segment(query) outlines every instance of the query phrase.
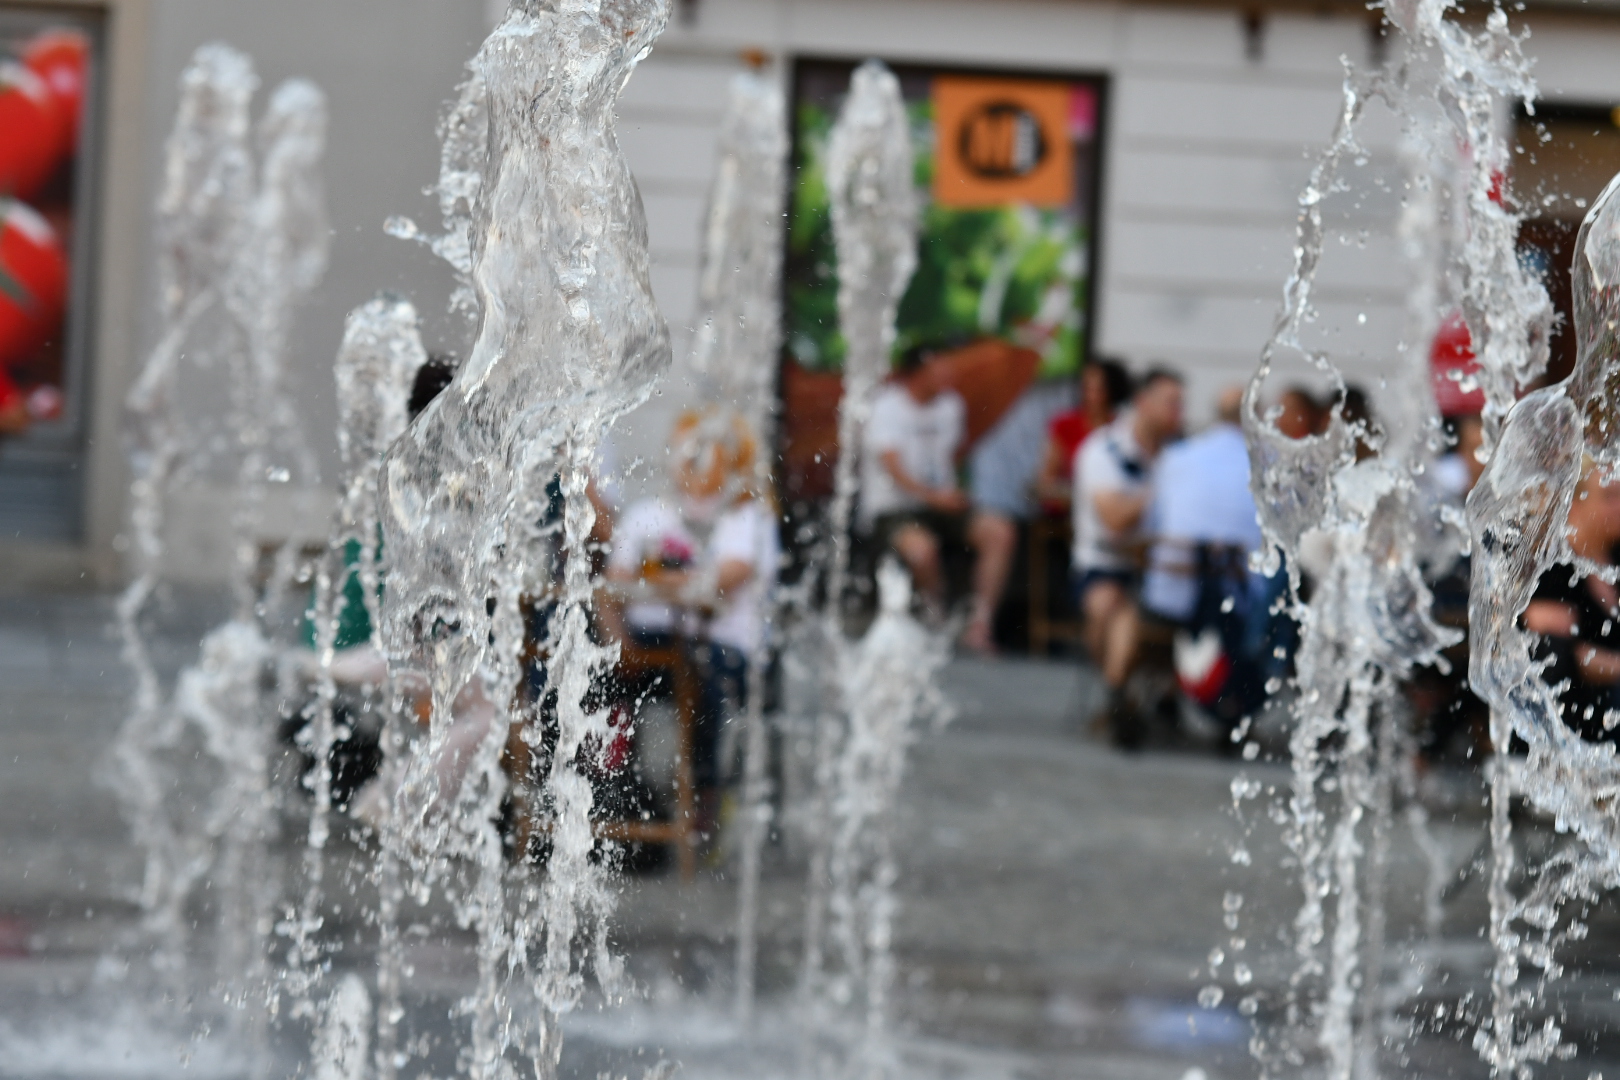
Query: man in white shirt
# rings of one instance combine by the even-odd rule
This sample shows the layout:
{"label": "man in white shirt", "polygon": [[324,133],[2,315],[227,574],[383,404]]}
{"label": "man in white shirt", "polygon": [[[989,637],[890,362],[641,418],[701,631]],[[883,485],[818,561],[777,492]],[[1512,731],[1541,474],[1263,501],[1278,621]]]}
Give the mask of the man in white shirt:
{"label": "man in white shirt", "polygon": [[[1264,677],[1258,660],[1260,628],[1265,609],[1266,580],[1249,570],[1249,559],[1263,542],[1250,485],[1250,460],[1241,427],[1242,387],[1232,387],[1221,393],[1215,422],[1203,432],[1165,449],[1156,467],[1152,502],[1148,514],[1154,536],[1141,596],[1142,611],[1150,618],[1175,628],[1175,667],[1183,691],[1229,732],[1263,700]],[[1239,747],[1225,738],[1216,745],[1229,754]]]}
{"label": "man in white shirt", "polygon": [[921,598],[932,612],[944,612],[945,582],[941,549],[942,540],[960,538],[969,499],[957,485],[956,458],[965,434],[965,403],[945,382],[930,353],[915,349],[904,357],[894,379],[877,392],[866,427],[861,465],[861,525],[882,546],[892,548],[909,568]]}
{"label": "man in white shirt", "polygon": [[1093,433],[1079,449],[1074,470],[1075,564],[1086,645],[1099,666],[1110,692],[1110,713],[1117,739],[1130,725],[1122,690],[1136,658],[1140,635],[1140,618],[1135,595],[1141,527],[1151,498],[1154,467],[1161,449],[1179,435],[1182,426],[1183,392],[1181,377],[1169,369],[1151,369],[1139,383],[1130,407],[1109,425]]}
{"label": "man in white shirt", "polygon": [[1241,426],[1242,387],[1225,390],[1218,401],[1216,422],[1201,433],[1166,449],[1156,466],[1151,514],[1155,539],[1143,585],[1142,602],[1148,612],[1172,622],[1184,622],[1193,615],[1200,594],[1195,553],[1202,544],[1233,550],[1244,562],[1263,542],[1250,487],[1250,462]]}

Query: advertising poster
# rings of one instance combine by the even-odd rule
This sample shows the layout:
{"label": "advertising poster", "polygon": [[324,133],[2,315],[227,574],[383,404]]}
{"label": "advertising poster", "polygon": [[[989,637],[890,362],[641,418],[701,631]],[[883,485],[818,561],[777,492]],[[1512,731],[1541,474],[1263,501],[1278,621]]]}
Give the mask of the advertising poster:
{"label": "advertising poster", "polygon": [[[1009,355],[1035,356],[1036,378],[1073,376],[1085,359],[1088,338],[1098,165],[1098,132],[1104,86],[1102,79],[985,73],[893,64],[908,107],[921,206],[917,270],[898,309],[896,355],[917,344],[948,349],[1005,344]],[[790,493],[815,497],[828,485],[835,446],[837,383],[845,351],[837,313],[837,270],[824,168],[827,139],[847,91],[854,63],[801,59],[794,71],[792,117],[794,143],[785,267],[785,478]]]}

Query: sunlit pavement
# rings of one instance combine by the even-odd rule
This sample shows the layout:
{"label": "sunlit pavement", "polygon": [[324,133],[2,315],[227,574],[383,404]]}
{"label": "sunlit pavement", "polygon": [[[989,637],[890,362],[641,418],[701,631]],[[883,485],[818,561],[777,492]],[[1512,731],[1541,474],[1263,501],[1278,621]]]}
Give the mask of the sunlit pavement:
{"label": "sunlit pavement", "polygon": [[[1299,897],[1264,796],[1233,812],[1232,781],[1241,774],[1269,790],[1286,784],[1285,766],[1221,758],[1196,745],[1123,756],[1095,739],[1083,721],[1097,690],[1074,662],[959,660],[944,677],[957,720],[919,737],[897,820],[901,906],[896,932],[899,973],[895,1050],[901,1072],[921,1076],[1100,1077],[1254,1076],[1241,998],[1257,991],[1261,1018],[1272,1015],[1294,963],[1282,942]],[[114,954],[133,936],[141,858],[126,838],[107,758],[129,691],[104,596],[0,599],[0,1076],[169,1077],[183,1048],[193,1076],[245,1074],[218,1034],[190,1045],[158,1023]],[[793,995],[803,919],[803,843],[791,827],[767,855],[763,894],[760,1021],[744,1036],[729,1015],[735,891],[722,864],[684,885],[670,872],[627,878],[615,932],[641,994],[617,1010],[584,1009],[566,1019],[565,1074],[636,1076],[662,1058],[679,1061],[688,1077],[794,1074],[808,1067],[803,1015]],[[1422,889],[1428,870],[1398,813],[1391,840],[1388,969],[1408,990],[1393,995],[1388,1031],[1404,1031],[1415,1010],[1430,1019],[1485,988],[1484,899],[1477,873],[1450,891],[1441,938],[1422,941]],[[414,946],[410,1028],[429,1037],[428,1068],[451,1071],[449,1007],[470,983],[473,967],[463,938],[452,932]],[[1560,1000],[1583,1045],[1612,1020],[1619,921],[1608,904],[1595,913]],[[1448,1023],[1383,1055],[1386,1075],[1483,1076],[1463,1026]],[[1456,777],[1461,809],[1437,815],[1432,827],[1448,858],[1447,881],[1474,855],[1484,827],[1475,787]],[[172,667],[217,611],[192,599],[170,608]],[[351,904],[331,922],[363,942],[338,955],[336,965],[366,971],[365,934]],[[1540,1074],[1586,1077],[1617,1049],[1606,1044]],[[1236,932],[1223,925],[1223,900],[1241,895]],[[1198,1006],[1200,988],[1222,986],[1217,1007]],[[1261,742],[1276,750],[1279,732],[1261,725]],[[1212,976],[1209,954],[1220,945],[1226,958]],[[1237,963],[1252,969],[1252,983],[1237,986]],[[358,847],[338,843],[333,858],[352,859]],[[280,1040],[294,1068],[296,1034]]]}

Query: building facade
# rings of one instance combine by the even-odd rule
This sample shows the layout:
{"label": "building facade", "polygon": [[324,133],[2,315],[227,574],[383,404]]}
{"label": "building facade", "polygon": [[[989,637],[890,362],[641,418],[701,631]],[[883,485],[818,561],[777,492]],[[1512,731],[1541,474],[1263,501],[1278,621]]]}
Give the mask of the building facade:
{"label": "building facade", "polygon": [[[863,59],[1100,78],[1106,88],[1099,123],[1100,185],[1088,330],[1093,348],[1137,363],[1166,362],[1186,372],[1193,420],[1205,415],[1218,388],[1248,378],[1275,316],[1292,258],[1297,199],[1339,109],[1343,57],[1365,66],[1389,46],[1366,11],[1350,6],[1118,3],[1083,0],[677,0],[673,24],[622,95],[620,136],[647,205],[655,292],[671,325],[677,361],[660,394],[619,426],[618,453],[635,478],[654,471],[674,413],[690,396],[684,365],[695,316],[699,229],[728,82],[750,53],[786,83],[798,58]],[[384,235],[382,221],[396,212],[435,220],[425,189],[437,175],[436,119],[499,4],[475,0],[50,0],[42,6],[99,19],[95,173],[82,196],[91,202],[93,277],[77,298],[86,358],[81,386],[84,420],[72,527],[42,532],[0,506],[0,586],[118,579],[127,476],[121,432],[122,396],[151,343],[155,305],[150,214],[180,71],[195,46],[222,39],[252,54],[266,89],[285,76],[308,75],[328,92],[332,112],[326,184],[334,237],[326,282],[300,317],[289,364],[306,425],[326,461],[335,462],[331,365],[346,311],[386,288],[409,295],[424,313],[429,348],[458,349],[456,325],[444,314],[449,278],[428,252]],[[1320,281],[1318,304],[1344,368],[1376,396],[1397,355],[1405,288],[1393,230],[1400,202],[1395,118],[1372,115],[1363,131],[1369,170],[1386,177],[1384,193],[1334,213],[1335,240]],[[1534,8],[1523,18],[1543,97],[1599,118],[1620,102],[1620,18],[1591,8]],[[216,493],[202,491],[175,511],[175,570],[205,580],[228,563]],[[292,493],[278,517],[288,534],[325,530],[326,493]]]}

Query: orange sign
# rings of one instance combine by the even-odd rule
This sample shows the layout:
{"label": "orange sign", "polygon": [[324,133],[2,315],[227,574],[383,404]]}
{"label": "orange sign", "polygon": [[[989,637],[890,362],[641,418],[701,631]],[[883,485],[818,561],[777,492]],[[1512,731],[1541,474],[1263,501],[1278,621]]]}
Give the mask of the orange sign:
{"label": "orange sign", "polygon": [[1048,207],[1067,205],[1074,197],[1072,142],[1068,130],[1072,86],[1063,82],[1020,79],[982,78],[940,75],[935,78],[932,86],[936,136],[934,198],[941,206],[964,208],[985,207],[1021,202]]}

